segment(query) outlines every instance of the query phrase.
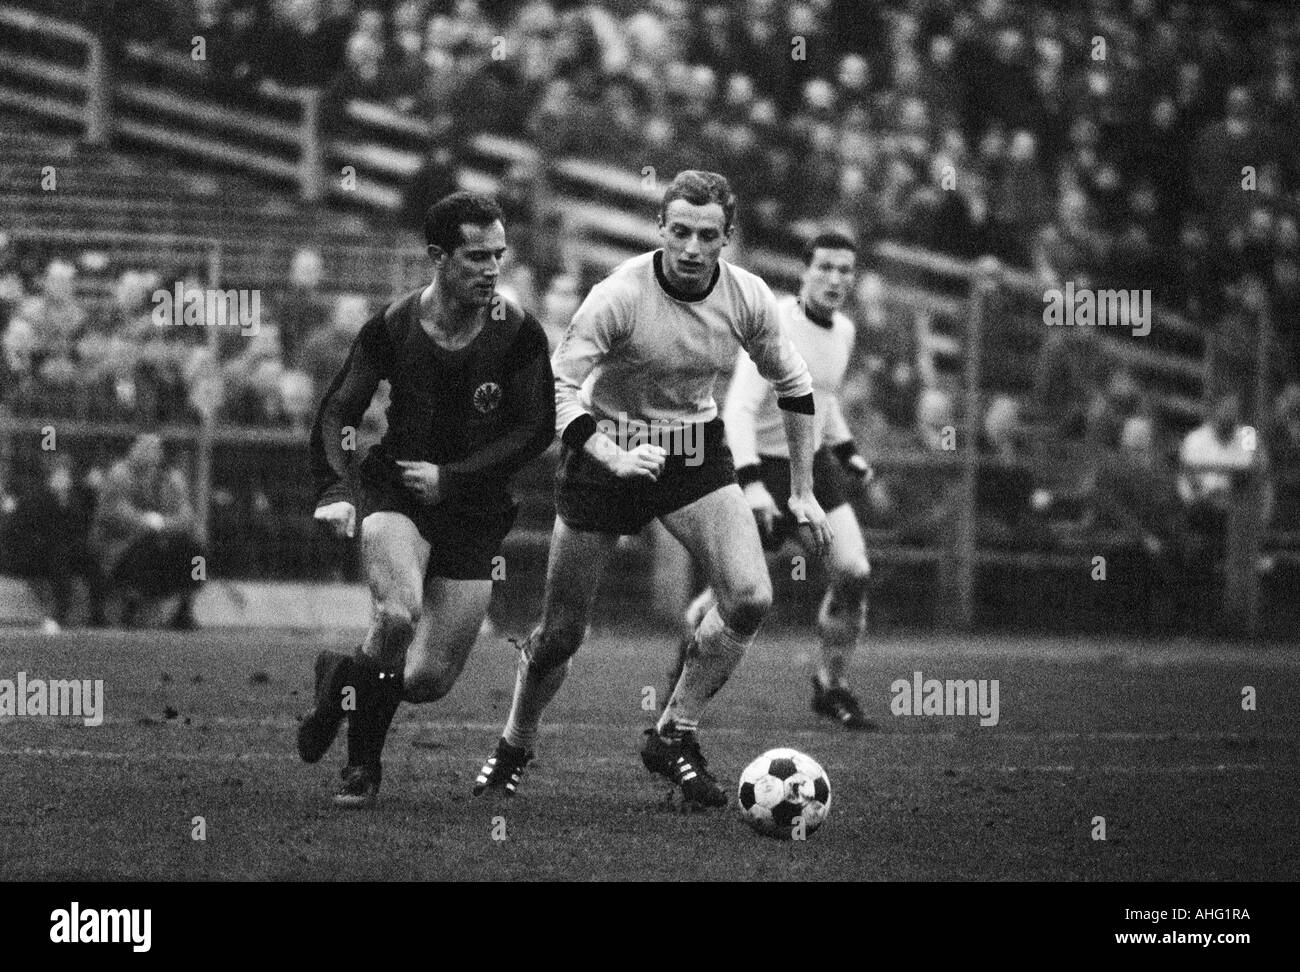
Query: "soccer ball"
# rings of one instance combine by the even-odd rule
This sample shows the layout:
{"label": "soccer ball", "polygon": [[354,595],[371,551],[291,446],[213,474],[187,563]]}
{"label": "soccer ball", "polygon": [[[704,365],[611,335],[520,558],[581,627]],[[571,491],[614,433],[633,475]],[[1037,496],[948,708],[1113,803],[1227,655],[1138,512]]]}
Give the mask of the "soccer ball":
{"label": "soccer ball", "polygon": [[764,753],[748,765],[742,773],[739,782],[739,804],[745,819],[754,829],[766,835],[785,839],[812,833],[826,820],[830,806],[831,796],[829,780],[821,766],[807,755],[790,748],[777,748]]}

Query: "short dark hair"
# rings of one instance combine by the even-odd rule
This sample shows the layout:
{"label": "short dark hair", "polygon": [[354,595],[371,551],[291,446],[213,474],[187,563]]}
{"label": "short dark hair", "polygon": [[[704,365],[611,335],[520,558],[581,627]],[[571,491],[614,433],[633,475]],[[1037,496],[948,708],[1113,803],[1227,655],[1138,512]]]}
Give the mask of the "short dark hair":
{"label": "short dark hair", "polygon": [[858,251],[857,243],[845,233],[839,231],[829,230],[820,232],[805,245],[803,252],[803,261],[806,266],[810,266],[817,249],[848,250],[857,255]]}
{"label": "short dark hair", "polygon": [[449,254],[465,241],[461,231],[461,225],[489,226],[498,220],[504,224],[504,213],[497,201],[490,195],[465,191],[458,191],[446,196],[428,208],[424,221],[424,233],[427,244],[439,247]]}
{"label": "short dark hair", "polygon": [[699,170],[684,170],[676,175],[664,193],[659,213],[661,223],[666,217],[666,210],[672,201],[681,199],[695,206],[702,206],[715,203],[722,207],[724,215],[724,230],[730,230],[734,216],[737,200],[728,180],[721,174]]}

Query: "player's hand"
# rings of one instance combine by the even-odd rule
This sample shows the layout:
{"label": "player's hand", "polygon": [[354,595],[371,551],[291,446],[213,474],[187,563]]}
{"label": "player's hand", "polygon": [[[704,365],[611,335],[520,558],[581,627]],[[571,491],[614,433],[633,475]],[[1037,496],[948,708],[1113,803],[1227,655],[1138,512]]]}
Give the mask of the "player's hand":
{"label": "player's hand", "polygon": [[652,482],[657,480],[662,472],[668,455],[666,450],[659,446],[650,444],[642,444],[631,450],[618,450],[608,468],[617,477],[623,479],[645,479]]}
{"label": "player's hand", "polygon": [[356,520],[356,509],[352,503],[345,501],[338,501],[316,508],[313,519],[328,526],[336,537],[341,537],[351,538],[355,536]]}
{"label": "player's hand", "polygon": [[761,480],[747,483],[743,489],[745,498],[754,516],[763,538],[766,539],[771,536],[775,522],[780,513],[773,497]]}
{"label": "player's hand", "polygon": [[820,557],[825,557],[829,552],[833,535],[828,523],[826,515],[813,495],[810,491],[802,494],[792,494],[788,502],[788,507],[795,520],[799,534],[806,546]]}
{"label": "player's hand", "polygon": [[441,499],[438,466],[424,461],[396,460],[396,464],[402,469],[401,476],[403,484],[410,491],[422,502],[428,505],[437,504]]}

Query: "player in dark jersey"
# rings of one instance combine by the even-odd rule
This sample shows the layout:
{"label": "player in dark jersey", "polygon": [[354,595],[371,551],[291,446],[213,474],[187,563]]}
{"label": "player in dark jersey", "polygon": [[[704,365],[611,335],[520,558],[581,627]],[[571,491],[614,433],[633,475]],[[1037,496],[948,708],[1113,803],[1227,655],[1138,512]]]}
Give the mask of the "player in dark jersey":
{"label": "player in dark jersey", "polygon": [[[351,808],[372,805],[380,787],[382,746],[399,702],[432,702],[446,695],[458,677],[489,609],[492,561],[518,510],[508,488],[511,475],[546,449],[554,437],[554,387],[545,332],[534,318],[494,292],[506,244],[501,209],[489,196],[458,191],[429,208],[424,229],[434,270],[432,283],[391,303],[363,326],[344,366],[324,395],[311,436],[312,468],[317,490],[316,518],[340,536],[352,537],[360,523],[363,561],[374,605],[370,631],[354,655],[323,651],[315,660],[316,705],[300,725],[297,748],[304,761],[314,764],[328,750],[346,715],[348,758],[335,804]],[[355,435],[380,380],[391,383],[387,433],[354,469]]]}

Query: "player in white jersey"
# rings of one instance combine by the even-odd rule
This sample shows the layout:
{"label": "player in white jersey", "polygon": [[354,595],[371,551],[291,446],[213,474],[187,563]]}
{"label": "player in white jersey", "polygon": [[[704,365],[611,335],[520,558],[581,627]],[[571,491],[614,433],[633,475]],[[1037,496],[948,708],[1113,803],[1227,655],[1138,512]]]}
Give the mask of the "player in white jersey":
{"label": "player in white jersey", "polygon": [[790,475],[788,507],[808,545],[820,553],[832,542],[824,513],[813,495],[814,401],[808,368],[781,330],[775,296],[761,279],[719,258],[731,235],[736,198],[724,176],[692,170],[679,173],[665,192],[658,219],[663,249],[628,260],[591,290],[552,358],[556,390],[557,427],[563,442],[556,488],[557,507],[541,621],[521,647],[512,708],[502,738],[477,779],[473,792],[513,795],[532,752],[542,712],[557,691],[586,632],[598,583],[621,535],[635,534],[656,517],[687,549],[703,569],[718,597],[699,624],[694,643],[657,725],[646,732],[641,755],[646,768],[680,786],[685,804],[723,806],[727,797],[707,769],[695,734],[708,701],[731,676],[770,607],[772,595],[756,524],[735,475],[713,394],[717,379],[731,368],[741,347],[775,390],[789,444]]}
{"label": "player in white jersey", "polygon": [[[870,569],[861,530],[849,498],[849,485],[865,481],[871,468],[859,453],[838,400],[854,346],[855,326],[840,310],[851,289],[856,268],[856,244],[841,233],[825,232],[813,239],[804,251],[806,267],[798,296],[784,295],[778,300],[786,333],[810,368],[816,409],[816,451],[814,459],[814,495],[827,514],[833,536],[828,562],[829,583],[819,611],[820,657],[813,678],[812,710],[856,731],[874,729],[848,685],[847,676],[853,653],[865,627],[867,583]],[[781,511],[788,480],[789,456],[774,396],[750,361],[740,356],[723,412],[728,444],[734,459],[737,476],[769,547],[779,548],[793,531]],[[671,678],[674,682],[699,624],[717,598],[711,588],[704,591],[685,612],[686,629]]]}

